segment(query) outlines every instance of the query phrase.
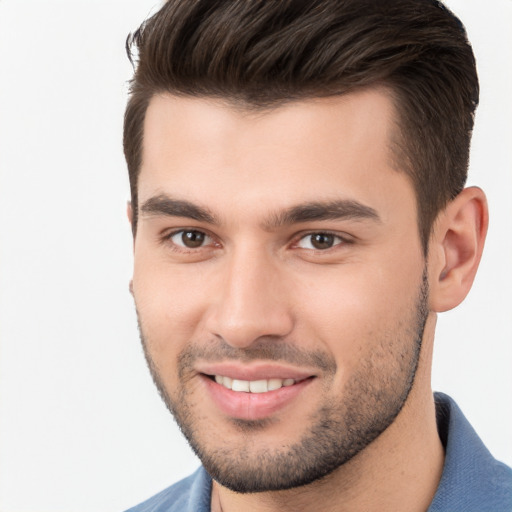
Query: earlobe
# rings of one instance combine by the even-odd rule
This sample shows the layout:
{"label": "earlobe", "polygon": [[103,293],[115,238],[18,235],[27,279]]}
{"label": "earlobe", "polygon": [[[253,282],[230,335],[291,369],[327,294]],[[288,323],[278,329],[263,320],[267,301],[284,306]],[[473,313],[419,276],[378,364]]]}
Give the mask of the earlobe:
{"label": "earlobe", "polygon": [[463,301],[471,287],[481,258],[488,226],[488,210],[486,198],[484,192],[476,187],[465,188],[453,201],[452,200],[438,218],[430,242],[429,259],[431,263],[430,274],[430,295],[431,309],[437,312],[447,311],[455,307]]}

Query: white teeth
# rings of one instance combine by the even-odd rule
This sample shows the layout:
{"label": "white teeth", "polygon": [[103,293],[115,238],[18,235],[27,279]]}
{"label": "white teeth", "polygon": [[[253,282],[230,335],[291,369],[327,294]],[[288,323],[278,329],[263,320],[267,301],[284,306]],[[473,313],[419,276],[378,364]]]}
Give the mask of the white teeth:
{"label": "white teeth", "polygon": [[268,389],[269,391],[276,390],[281,388],[283,384],[283,380],[281,379],[269,379],[268,382]]}
{"label": "white teeth", "polygon": [[251,381],[249,382],[250,392],[253,393],[263,393],[268,391],[268,384],[267,380],[259,380],[257,381]]}
{"label": "white teeth", "polygon": [[250,385],[249,381],[240,380],[236,379],[234,379],[233,378],[231,390],[236,391],[249,392],[250,390]]}
{"label": "white teeth", "polygon": [[215,381],[219,384],[234,391],[241,392],[262,393],[279,389],[282,387],[290,386],[297,382],[293,379],[272,379],[251,381],[232,379],[229,377],[219,375],[215,375]]}

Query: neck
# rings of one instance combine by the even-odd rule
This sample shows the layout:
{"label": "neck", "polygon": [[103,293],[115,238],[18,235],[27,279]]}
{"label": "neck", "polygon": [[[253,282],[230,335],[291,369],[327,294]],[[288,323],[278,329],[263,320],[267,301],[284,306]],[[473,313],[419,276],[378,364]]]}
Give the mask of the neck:
{"label": "neck", "polygon": [[432,501],[441,476],[444,460],[444,451],[437,432],[435,406],[430,386],[430,374],[433,334],[435,319],[430,317],[426,328],[422,353],[414,385],[402,410],[392,424],[374,441],[351,460],[326,477],[306,486],[289,490],[247,494],[238,494],[213,482],[211,512],[232,512],[243,510],[254,512],[283,512],[300,510],[306,512],[338,512],[363,510],[367,512],[390,510],[397,512],[424,512]]}

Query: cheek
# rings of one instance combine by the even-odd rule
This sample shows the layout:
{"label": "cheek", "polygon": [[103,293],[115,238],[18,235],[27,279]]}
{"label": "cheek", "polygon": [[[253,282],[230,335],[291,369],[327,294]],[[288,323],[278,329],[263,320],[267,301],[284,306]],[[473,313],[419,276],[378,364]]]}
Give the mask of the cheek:
{"label": "cheek", "polygon": [[148,348],[158,364],[158,358],[175,358],[188,342],[196,337],[204,310],[206,288],[200,285],[203,280],[200,272],[193,270],[191,265],[187,271],[177,270],[166,263],[151,261],[147,262],[142,258],[138,258],[135,264],[133,280],[133,293],[139,319]]}
{"label": "cheek", "polygon": [[390,333],[396,333],[406,328],[413,319],[418,296],[421,272],[420,266],[400,264],[392,260],[387,266],[377,264],[369,265],[355,265],[333,269],[330,275],[318,276],[311,282],[301,282],[294,292],[299,309],[299,325],[305,334],[302,338],[314,339],[323,344],[325,349],[333,354],[339,367],[354,367],[364,354],[369,354],[390,338]]}

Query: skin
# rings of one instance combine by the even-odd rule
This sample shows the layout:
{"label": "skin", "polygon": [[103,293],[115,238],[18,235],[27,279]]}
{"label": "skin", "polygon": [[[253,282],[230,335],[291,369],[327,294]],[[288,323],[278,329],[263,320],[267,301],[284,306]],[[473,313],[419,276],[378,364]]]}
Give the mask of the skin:
{"label": "skin", "polygon": [[[244,460],[260,460],[263,453],[278,454],[304,439],[322,413],[329,406],[344,419],[348,405],[359,406],[363,417],[378,413],[377,384],[381,382],[385,402],[404,394],[405,403],[380,435],[330,474],[304,487],[241,495],[214,481],[212,496],[212,511],[335,510],[427,510],[440,478],[444,454],[436,429],[430,374],[436,313],[456,306],[469,290],[480,258],[487,225],[485,197],[479,189],[467,189],[442,212],[433,230],[427,262],[423,256],[417,226],[415,193],[407,176],[397,169],[388,145],[396,127],[392,105],[384,90],[371,89],[333,98],[295,102],[264,112],[250,112],[218,101],[162,95],[152,99],[146,116],[143,159],[139,181],[139,221],[134,242],[135,262],[132,288],[148,360],[166,401],[183,412],[177,419],[192,425],[197,444],[207,453],[242,454]],[[214,404],[205,389],[202,368],[217,350],[243,368],[271,364],[265,358],[277,344],[308,354],[321,354],[329,364],[323,369],[301,360],[285,363],[314,377],[297,398],[259,422],[236,421]],[[297,205],[341,201],[360,204],[376,214],[275,222]],[[414,360],[418,298],[425,275],[428,282],[425,325],[417,369]],[[162,208],[171,199],[201,207],[210,217],[191,218],[190,209]],[[184,246],[180,230],[205,233],[204,243],[192,248]],[[316,250],[312,245],[311,233],[333,234],[332,246]],[[184,371],[183,354],[199,354]],[[406,379],[413,374],[412,390]],[[367,381],[369,392],[360,391]]]}

